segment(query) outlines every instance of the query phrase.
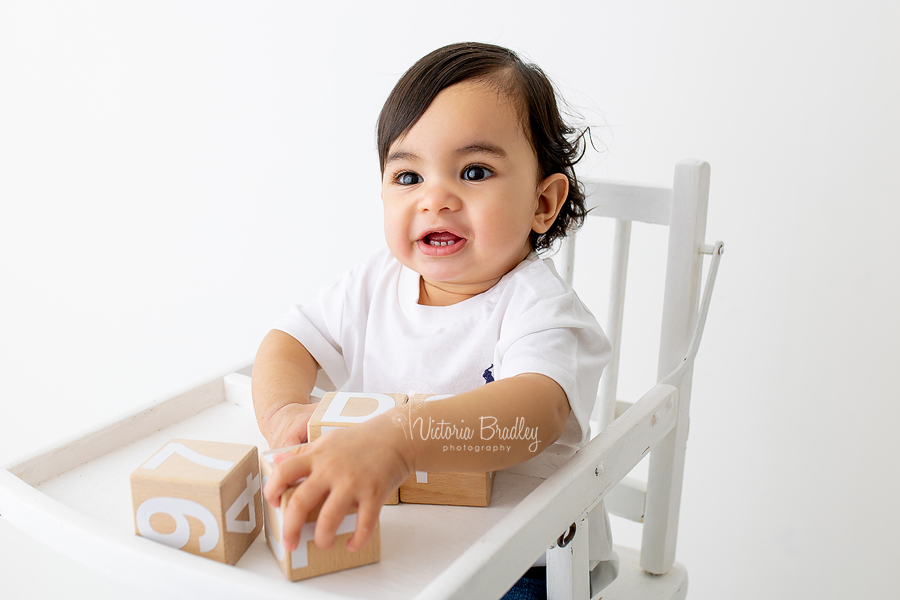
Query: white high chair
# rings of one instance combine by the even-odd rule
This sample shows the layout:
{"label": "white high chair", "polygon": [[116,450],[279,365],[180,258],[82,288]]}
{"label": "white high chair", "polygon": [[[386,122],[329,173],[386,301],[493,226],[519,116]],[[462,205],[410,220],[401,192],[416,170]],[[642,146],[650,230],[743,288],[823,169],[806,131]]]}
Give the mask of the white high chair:
{"label": "white high chair", "polygon": [[[255,599],[287,598],[332,599],[499,599],[546,550],[548,595],[551,599],[684,598],[687,588],[686,570],[674,561],[693,366],[723,245],[704,243],[710,166],[689,160],[676,165],[673,189],[586,181],[592,215],[617,219],[608,332],[614,348],[613,360],[604,373],[591,428],[611,423],[575,454],[555,446],[519,467],[496,473],[491,506],[484,508],[413,505],[385,506],[382,512],[382,562],[292,584],[283,577],[261,534],[234,568],[135,536],[128,475],[167,440],[176,437],[266,445],[257,428],[250,397],[249,366],[161,401],[0,467],[0,515],[33,537],[94,569],[172,597]],[[615,400],[631,221],[669,225],[668,257],[658,369],[660,382],[632,405]],[[604,590],[592,590],[585,516],[603,500],[610,512],[644,524],[640,551],[617,547],[619,576]],[[568,242],[558,260],[560,273],[571,282],[575,244]],[[650,451],[650,465],[646,484],[625,477]],[[702,302],[700,292],[703,253],[712,255]]]}

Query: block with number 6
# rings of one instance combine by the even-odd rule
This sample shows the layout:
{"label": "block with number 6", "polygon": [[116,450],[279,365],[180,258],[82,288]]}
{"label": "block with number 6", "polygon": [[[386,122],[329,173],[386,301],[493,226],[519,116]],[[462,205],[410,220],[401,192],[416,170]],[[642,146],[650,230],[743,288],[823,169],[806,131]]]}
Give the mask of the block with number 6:
{"label": "block with number 6", "polygon": [[131,474],[132,497],[137,534],[192,553],[233,565],[239,560],[263,527],[262,495],[257,447],[247,445],[179,439],[172,439]]}

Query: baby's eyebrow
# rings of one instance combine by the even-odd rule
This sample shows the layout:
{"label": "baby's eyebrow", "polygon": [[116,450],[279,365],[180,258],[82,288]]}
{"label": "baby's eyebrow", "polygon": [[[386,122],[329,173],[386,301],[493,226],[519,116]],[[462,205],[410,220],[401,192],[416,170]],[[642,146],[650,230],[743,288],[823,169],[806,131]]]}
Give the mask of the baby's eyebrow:
{"label": "baby's eyebrow", "polygon": [[459,156],[470,154],[486,154],[496,158],[503,159],[507,157],[507,153],[499,146],[497,146],[488,142],[475,142],[459,149],[454,153]]}
{"label": "baby's eyebrow", "polygon": [[409,160],[413,161],[418,160],[419,157],[413,153],[401,150],[398,150],[388,155],[388,156],[385,162],[385,166],[395,161],[402,160]]}
{"label": "baby's eyebrow", "polygon": [[[500,159],[505,159],[508,155],[502,147],[486,142],[475,142],[455,150],[453,155],[462,156],[473,154],[485,154]],[[411,152],[400,149],[389,154],[385,162],[385,166],[395,161],[416,161],[420,160],[419,156]]]}

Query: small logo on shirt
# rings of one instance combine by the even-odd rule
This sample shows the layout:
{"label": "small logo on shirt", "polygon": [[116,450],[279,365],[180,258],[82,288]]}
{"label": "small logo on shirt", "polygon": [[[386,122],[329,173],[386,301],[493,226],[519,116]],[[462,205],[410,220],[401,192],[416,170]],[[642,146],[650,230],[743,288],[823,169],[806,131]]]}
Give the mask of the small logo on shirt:
{"label": "small logo on shirt", "polygon": [[485,380],[485,383],[490,383],[494,381],[493,372],[492,373],[493,368],[493,364],[485,370],[482,375]]}

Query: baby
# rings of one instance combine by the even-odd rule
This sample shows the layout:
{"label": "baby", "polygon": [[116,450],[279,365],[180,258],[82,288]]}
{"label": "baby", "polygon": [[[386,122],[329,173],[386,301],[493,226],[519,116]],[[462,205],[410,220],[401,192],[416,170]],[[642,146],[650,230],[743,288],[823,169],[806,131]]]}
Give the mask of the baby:
{"label": "baby", "polygon": [[[324,501],[315,529],[315,543],[330,549],[338,526],[351,507],[358,510],[357,527],[347,546],[351,551],[363,547],[372,535],[383,503],[413,471],[495,471],[523,462],[556,441],[574,446],[586,443],[600,375],[610,356],[610,345],[594,318],[548,261],[536,255],[579,226],[585,215],[584,197],[572,169],[581,156],[581,139],[561,118],[553,88],[543,72],[505,48],[465,42],[444,47],[422,58],[401,77],[384,105],[377,124],[386,246],[322,292],[316,302],[291,310],[262,341],[252,372],[253,397],[259,427],[273,449],[305,442],[313,386],[363,392],[455,394],[451,397],[410,407],[406,404],[351,428],[335,430],[281,459],[265,490],[265,499],[277,506],[285,489],[305,477],[286,505],[283,539],[288,551],[296,548],[308,512]],[[427,435],[428,423],[473,430],[472,450],[445,452],[447,441]],[[482,451],[479,437],[499,429],[517,433],[498,451]]]}

